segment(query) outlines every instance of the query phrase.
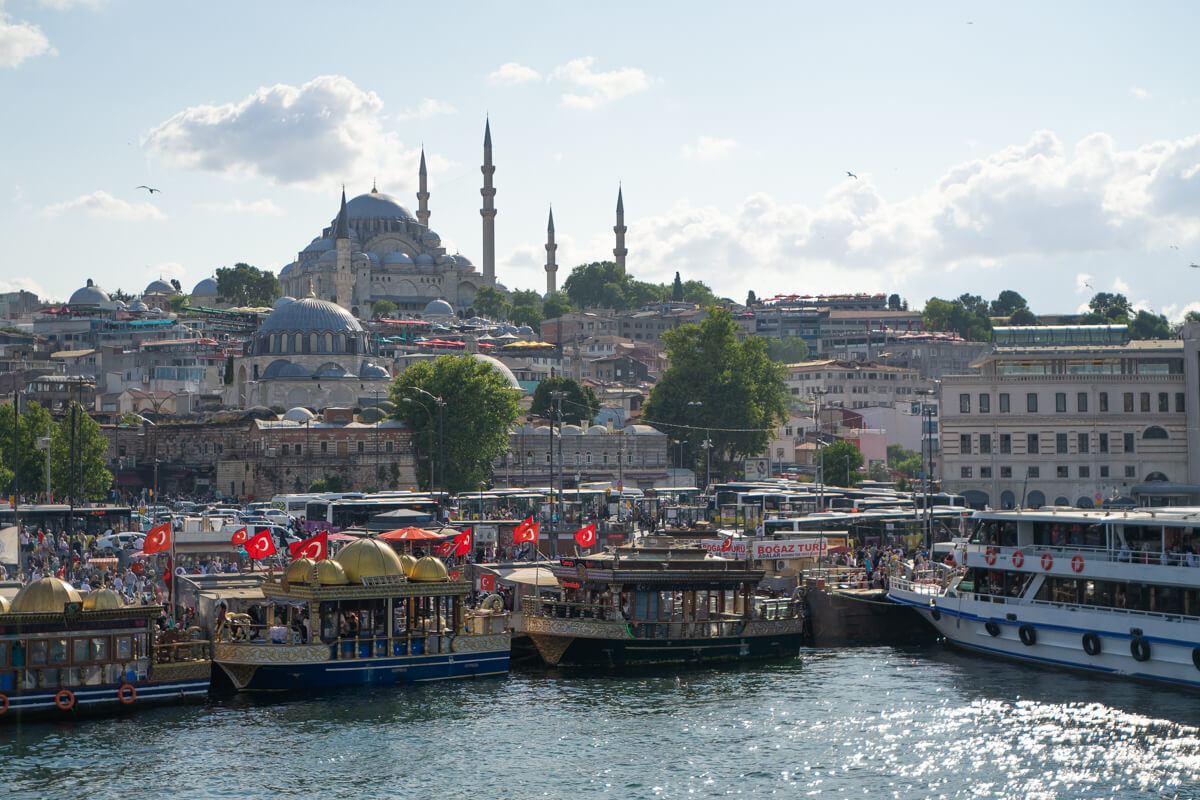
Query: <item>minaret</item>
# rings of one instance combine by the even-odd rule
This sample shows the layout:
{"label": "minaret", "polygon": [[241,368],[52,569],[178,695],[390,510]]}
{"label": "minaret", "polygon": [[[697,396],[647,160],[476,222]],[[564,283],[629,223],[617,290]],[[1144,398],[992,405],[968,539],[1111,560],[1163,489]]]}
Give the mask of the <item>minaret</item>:
{"label": "minaret", "polygon": [[335,221],[334,234],[337,258],[336,265],[336,270],[333,280],[334,293],[333,302],[348,307],[352,301],[354,277],[351,268],[351,236],[349,227],[347,205],[345,191],[343,186],[339,213]]}
{"label": "minaret", "polygon": [[419,190],[417,194],[418,204],[417,218],[422,225],[428,228],[429,222],[430,212],[428,208],[428,200],[430,196],[427,184],[427,171],[424,151],[422,146],[420,161],[419,172]]}
{"label": "minaret", "polygon": [[485,124],[484,151],[484,162],[481,168],[484,180],[481,192],[483,199],[483,206],[480,211],[483,220],[482,265],[482,274],[484,285],[495,286],[495,239],[494,220],[496,213],[494,206],[494,198],[496,191],[492,183],[495,168],[492,162],[492,146],[490,132],[490,119]]}
{"label": "minaret", "polygon": [[546,279],[546,291],[548,295],[556,291],[556,281],[557,265],[555,262],[555,256],[557,248],[555,241],[555,233],[552,208],[550,208],[547,236],[547,241],[545,245],[546,253],[546,261],[545,270],[547,274]]}
{"label": "minaret", "polygon": [[617,265],[619,266],[621,274],[625,274],[627,249],[625,246],[625,234],[627,229],[624,223],[624,215],[622,191],[619,185],[618,196],[616,210],[616,224],[613,229],[616,235],[616,246],[613,251]]}

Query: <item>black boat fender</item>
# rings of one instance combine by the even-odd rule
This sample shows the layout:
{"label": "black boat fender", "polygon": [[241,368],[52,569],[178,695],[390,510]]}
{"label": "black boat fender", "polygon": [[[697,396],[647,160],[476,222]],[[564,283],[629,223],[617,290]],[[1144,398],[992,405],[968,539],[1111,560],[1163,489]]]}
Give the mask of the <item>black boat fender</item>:
{"label": "black boat fender", "polygon": [[1033,646],[1037,640],[1037,633],[1033,626],[1028,624],[1023,624],[1018,628],[1019,637],[1022,643],[1027,646]]}
{"label": "black boat fender", "polygon": [[1136,661],[1143,662],[1149,660],[1151,653],[1150,642],[1143,636],[1136,636],[1131,639],[1130,646],[1131,654]]}
{"label": "black boat fender", "polygon": [[1088,632],[1083,635],[1082,640],[1082,646],[1086,654],[1090,656],[1095,656],[1101,653],[1101,641],[1098,635],[1093,632]]}
{"label": "black boat fender", "polygon": [[994,620],[988,620],[985,624],[985,629],[990,636],[995,637],[999,636],[1001,631],[999,626]]}

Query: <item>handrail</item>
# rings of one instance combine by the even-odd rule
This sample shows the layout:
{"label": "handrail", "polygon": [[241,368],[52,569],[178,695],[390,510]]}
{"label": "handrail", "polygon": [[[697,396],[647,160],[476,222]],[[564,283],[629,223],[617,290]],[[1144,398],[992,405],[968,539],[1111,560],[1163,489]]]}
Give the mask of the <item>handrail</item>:
{"label": "handrail", "polygon": [[[1124,550],[1084,545],[1050,545],[1034,544],[1011,546],[988,545],[981,543],[972,543],[967,545],[968,553],[985,554],[989,548],[998,556],[1003,555],[1009,556],[1016,551],[1021,551],[1025,557],[1027,562],[1043,553],[1049,553],[1053,556],[1064,555],[1068,557],[1075,554],[1111,563],[1125,563],[1149,566],[1200,567],[1200,557],[1196,557],[1196,564],[1187,564],[1187,553],[1176,553],[1166,551]],[[1164,552],[1167,557],[1168,564],[1161,563]]]}

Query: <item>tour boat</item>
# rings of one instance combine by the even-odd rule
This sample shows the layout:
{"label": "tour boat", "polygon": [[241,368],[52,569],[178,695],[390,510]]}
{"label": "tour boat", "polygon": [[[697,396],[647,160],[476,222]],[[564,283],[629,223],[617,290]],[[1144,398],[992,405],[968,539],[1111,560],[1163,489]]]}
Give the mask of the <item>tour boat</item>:
{"label": "tour boat", "polygon": [[214,660],[238,691],[269,691],[322,688],[377,683],[410,683],[507,674],[512,640],[507,615],[495,595],[474,612],[465,604],[472,584],[451,576],[440,558],[399,556],[386,542],[365,537],[344,547],[335,559],[293,561],[282,575],[268,578],[260,586],[263,602],[245,612],[219,618],[214,645]]}
{"label": "tour boat", "polygon": [[158,606],[124,605],[118,594],[104,587],[82,595],[68,583],[55,577],[44,577],[23,587],[9,603],[0,598],[0,722],[38,718],[61,718],[126,711],[150,705],[173,704],[207,697],[211,674],[208,642],[195,639],[186,631],[157,631],[155,623],[162,610]]}
{"label": "tour boat", "polygon": [[1190,687],[1200,687],[1200,563],[1194,549],[1200,546],[1200,509],[1161,508],[1118,511],[1054,509],[976,512],[973,536],[958,545],[950,557],[956,567],[907,579],[892,578],[888,597],[916,608],[952,644],[985,654],[1117,676],[1125,676]]}
{"label": "tour boat", "polygon": [[797,656],[806,633],[802,601],[790,597],[776,598],[760,597],[754,592],[765,574],[745,561],[714,557],[698,546],[671,546],[666,539],[648,539],[640,546],[623,546],[600,554],[561,559],[549,567],[559,582],[559,598],[525,597],[522,603],[524,629],[547,664],[559,667],[617,667],[648,664],[678,664]]}

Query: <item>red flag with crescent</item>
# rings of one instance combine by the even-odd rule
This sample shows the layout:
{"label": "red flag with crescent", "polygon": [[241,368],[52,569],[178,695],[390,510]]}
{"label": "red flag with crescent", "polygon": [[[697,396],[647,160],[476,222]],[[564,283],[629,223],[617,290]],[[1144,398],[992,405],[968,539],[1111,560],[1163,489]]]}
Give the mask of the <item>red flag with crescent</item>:
{"label": "red flag with crescent", "polygon": [[249,537],[248,532],[246,527],[242,527],[234,532],[231,539],[231,544],[235,546],[244,545]]}
{"label": "red flag with crescent", "polygon": [[171,536],[170,523],[167,522],[154,527],[149,530],[143,544],[143,552],[147,554],[152,554],[166,551],[170,549],[171,543]]}
{"label": "red flag with crescent", "polygon": [[289,544],[290,553],[293,560],[306,557],[318,561],[328,559],[328,530],[298,542]]}
{"label": "red flag with crescent", "polygon": [[533,542],[537,541],[539,529],[539,523],[530,516],[514,528],[513,539],[513,543]]}
{"label": "red flag with crescent", "polygon": [[261,559],[274,554],[278,551],[268,529],[263,529],[247,540],[244,546],[248,556],[252,559]]}
{"label": "red flag with crescent", "polygon": [[726,537],[720,548],[721,552],[726,552],[730,550],[732,545],[733,538],[732,536]]}
{"label": "red flag with crescent", "polygon": [[578,530],[574,533],[574,537],[578,545],[583,548],[587,548],[593,546],[596,542],[596,527],[594,522]]}
{"label": "red flag with crescent", "polygon": [[456,539],[457,537],[454,539],[448,539],[435,547],[435,551],[442,557],[448,557],[454,552]]}
{"label": "red flag with crescent", "polygon": [[454,546],[453,555],[457,556],[461,556],[465,555],[471,551],[473,542],[472,529],[468,529],[454,537],[453,542]]}

